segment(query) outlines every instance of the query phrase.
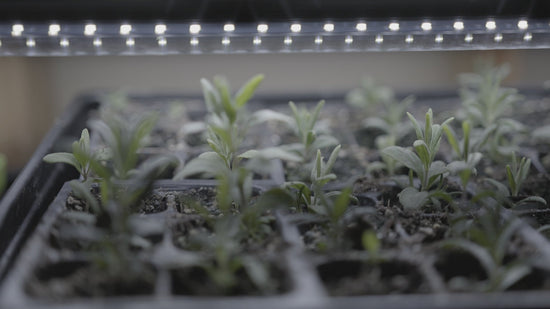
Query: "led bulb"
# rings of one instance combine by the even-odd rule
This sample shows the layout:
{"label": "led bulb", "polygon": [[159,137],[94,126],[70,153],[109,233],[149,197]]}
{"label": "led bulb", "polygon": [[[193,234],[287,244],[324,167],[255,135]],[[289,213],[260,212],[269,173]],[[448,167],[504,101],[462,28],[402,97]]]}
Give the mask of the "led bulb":
{"label": "led bulb", "polygon": [[345,42],[346,44],[350,44],[353,43],[353,37],[349,35],[345,37]]}
{"label": "led bulb", "polygon": [[316,36],[315,40],[314,41],[316,45],[319,45],[323,43],[323,38],[320,36]]}
{"label": "led bulb", "polygon": [[286,45],[291,45],[292,43],[292,38],[288,36],[286,38],[285,36],[284,43]]}
{"label": "led bulb", "polygon": [[48,35],[51,36],[57,36],[59,34],[60,30],[61,29],[59,24],[50,24],[48,30]]}
{"label": "led bulb", "polygon": [[26,46],[29,47],[34,47],[36,44],[35,40],[31,38],[30,38],[26,40]]}
{"label": "led bulb", "polygon": [[164,24],[156,24],[154,30],[155,34],[160,35],[164,35],[167,29],[167,26]]}
{"label": "led bulb", "polygon": [[135,44],[135,40],[132,38],[128,38],[126,41],[126,45],[130,47],[134,46]]}
{"label": "led bulb", "polygon": [[436,43],[440,43],[443,42],[443,36],[442,34],[438,34],[437,36],[436,34],[435,41]]}
{"label": "led bulb", "polygon": [[326,23],[325,25],[324,23],[323,30],[326,32],[333,32],[335,28],[334,24],[332,23]]}
{"label": "led bulb", "polygon": [[473,39],[473,35],[471,34],[467,34],[464,39],[466,41],[464,42],[470,43]]}
{"label": "led bulb", "polygon": [[290,26],[290,30],[295,33],[297,33],[301,31],[301,24],[295,23]]}
{"label": "led bulb", "polygon": [[357,23],[356,28],[357,31],[363,32],[367,30],[367,24],[363,22],[359,22],[361,23]]}
{"label": "led bulb", "polygon": [[496,35],[495,33],[494,40],[496,42],[501,42],[503,38],[503,35],[501,33],[497,33]]}
{"label": "led bulb", "polygon": [[222,44],[226,46],[230,44],[230,39],[228,37],[224,37],[221,42]]}
{"label": "led bulb", "polygon": [[93,41],[93,45],[96,47],[98,47],[102,46],[102,40],[99,38],[95,38]]}
{"label": "led bulb", "polygon": [[225,24],[223,28],[225,32],[231,32],[235,31],[235,25],[233,24]]}
{"label": "led bulb", "polygon": [[260,45],[262,42],[260,37],[256,36],[255,36],[253,40],[253,44],[256,45]]}
{"label": "led bulb", "polygon": [[401,28],[400,27],[399,23],[395,22],[391,22],[388,27],[391,31],[397,31]]}
{"label": "led bulb", "polygon": [[382,34],[381,36],[380,34],[376,36],[375,41],[378,45],[379,44],[383,43],[384,40]]}
{"label": "led bulb", "polygon": [[432,29],[432,23],[430,22],[423,22],[421,25],[422,30],[425,31],[431,31]]}
{"label": "led bulb", "polygon": [[257,31],[260,33],[265,33],[267,32],[269,27],[268,26],[267,24],[259,24],[257,27]]}
{"label": "led bulb", "polygon": [[522,20],[518,21],[517,27],[521,30],[526,30],[528,27],[528,21],[526,20]]}
{"label": "led bulb", "polygon": [[21,24],[14,24],[12,27],[12,33],[11,31],[12,36],[21,36],[21,35],[24,30],[24,26]]}
{"label": "led bulb", "polygon": [[460,31],[464,29],[464,25],[463,21],[455,21],[453,25],[453,28],[458,31]]}
{"label": "led bulb", "polygon": [[527,42],[531,41],[532,39],[532,34],[528,32],[529,33],[525,33],[524,37],[523,35],[523,40]]}
{"label": "led bulb", "polygon": [[408,44],[413,43],[414,39],[415,38],[411,35],[407,35],[405,39],[405,42]]}
{"label": "led bulb", "polygon": [[200,43],[199,42],[198,38],[192,38],[190,41],[190,45],[195,46],[196,46]]}
{"label": "led bulb", "polygon": [[158,38],[158,45],[162,47],[167,45],[167,42],[166,38],[162,37]]}
{"label": "led bulb", "polygon": [[193,24],[189,26],[189,32],[193,34],[198,34],[201,30],[201,25],[199,24]]}
{"label": "led bulb", "polygon": [[120,27],[120,31],[119,31],[121,35],[129,35],[132,30],[132,26],[129,24],[122,24]]}
{"label": "led bulb", "polygon": [[496,28],[496,22],[493,20],[488,20],[485,25],[486,29],[489,30],[495,30]]}
{"label": "led bulb", "polygon": [[60,40],[60,43],[59,41],[60,46],[64,47],[68,47],[69,45],[70,44],[68,39],[64,38]]}
{"label": "led bulb", "polygon": [[94,35],[97,29],[97,26],[94,24],[86,24],[84,28],[84,33],[86,36],[90,36]]}

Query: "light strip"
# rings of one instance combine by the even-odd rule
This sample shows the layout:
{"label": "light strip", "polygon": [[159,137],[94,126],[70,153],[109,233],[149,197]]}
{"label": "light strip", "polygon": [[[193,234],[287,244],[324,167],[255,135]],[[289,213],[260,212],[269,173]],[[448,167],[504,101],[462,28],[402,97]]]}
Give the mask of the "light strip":
{"label": "light strip", "polygon": [[[120,46],[133,47],[132,54],[137,53],[157,54],[172,53],[259,52],[343,51],[426,50],[434,49],[441,50],[539,48],[550,48],[550,25],[547,20],[528,19],[524,17],[502,19],[490,17],[475,19],[452,18],[445,20],[355,20],[291,22],[232,23],[167,22],[137,23],[96,22],[70,23],[59,22],[43,23],[21,22],[10,24],[0,22],[0,37],[2,41],[0,56],[13,55],[31,56],[68,55],[121,54]],[[170,48],[165,48],[170,40]]]}

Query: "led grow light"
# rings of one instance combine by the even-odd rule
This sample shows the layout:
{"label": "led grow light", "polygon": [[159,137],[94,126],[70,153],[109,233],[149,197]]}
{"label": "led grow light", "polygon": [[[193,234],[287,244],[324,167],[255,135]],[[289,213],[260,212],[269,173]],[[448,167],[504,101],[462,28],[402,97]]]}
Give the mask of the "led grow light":
{"label": "led grow light", "polygon": [[156,24],[154,30],[155,34],[160,35],[164,35],[167,29],[167,26],[164,24]]}
{"label": "led grow light", "polygon": [[361,23],[357,23],[356,28],[357,31],[363,32],[367,31],[367,24],[363,22],[359,22]]}
{"label": "led grow light", "polygon": [[323,30],[326,32],[333,32],[335,28],[334,24],[332,23],[327,23],[323,26]]}
{"label": "led grow light", "polygon": [[231,32],[235,31],[235,25],[233,24],[225,24],[223,28],[224,31],[227,32]]}
{"label": "led grow light", "polygon": [[458,31],[460,31],[464,30],[464,25],[463,21],[462,21],[458,20],[460,21],[455,21],[453,24],[453,28]]}
{"label": "led grow light", "polygon": [[60,25],[58,24],[51,24],[50,26],[49,24],[48,35],[51,36],[57,36],[59,33],[61,29]]}
{"label": "led grow light", "polygon": [[[504,49],[515,48],[550,48],[550,26],[547,20],[538,20],[522,17],[505,19],[499,18],[469,19],[460,18],[420,20],[368,20],[368,28],[365,19],[332,21],[322,20],[318,21],[242,23],[164,22],[87,22],[83,23],[71,22],[38,23],[24,22],[9,24],[0,22],[0,37],[2,41],[0,56],[24,55],[31,56],[66,55],[127,54],[128,50],[120,46],[133,47],[132,54],[172,54],[176,53],[289,52],[357,51],[428,50]],[[60,43],[65,38],[70,44]],[[164,48],[170,40],[170,48]]]}
{"label": "led grow light", "polygon": [[93,36],[95,33],[97,29],[97,26],[94,24],[86,24],[84,28],[84,35],[89,36]]}

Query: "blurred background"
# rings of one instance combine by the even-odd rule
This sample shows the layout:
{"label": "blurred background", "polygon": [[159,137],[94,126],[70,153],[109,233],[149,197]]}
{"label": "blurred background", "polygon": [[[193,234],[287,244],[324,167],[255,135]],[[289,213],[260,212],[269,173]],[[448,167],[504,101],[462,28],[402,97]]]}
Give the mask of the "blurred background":
{"label": "blurred background", "polygon": [[80,94],[103,90],[115,90],[122,89],[130,93],[159,93],[201,95],[200,78],[223,74],[235,85],[240,84],[256,73],[264,73],[267,77],[257,93],[265,95],[275,94],[292,99],[293,94],[313,94],[344,93],[357,86],[363,76],[368,75],[402,93],[412,93],[423,91],[453,90],[458,88],[457,74],[471,71],[476,60],[480,58],[492,58],[497,63],[509,62],[513,71],[506,81],[508,85],[531,88],[542,88],[544,82],[550,79],[550,50],[532,50],[404,52],[260,54],[189,55],[151,56],[17,57],[0,57],[0,152],[8,156],[10,170],[20,169],[27,161],[42,138],[66,106]]}
{"label": "blurred background", "polygon": [[[266,78],[259,90],[259,95],[275,94],[292,100],[294,94],[321,96],[325,94],[342,94],[359,85],[361,77],[368,75],[403,94],[427,91],[456,90],[458,73],[471,71],[476,60],[480,58],[492,58],[495,63],[509,63],[513,72],[506,81],[507,85],[540,89],[545,81],[550,79],[550,49],[537,49],[550,46],[549,31],[550,1],[542,0],[415,0],[413,5],[403,0],[190,0],[79,0],[76,6],[74,0],[1,0],[0,5],[0,20],[3,24],[0,45],[0,151],[8,156],[10,170],[20,169],[27,161],[42,138],[67,105],[80,94],[103,90],[124,90],[130,93],[201,95],[200,78],[223,74],[236,86],[256,73],[264,73]],[[533,20],[528,29],[526,20],[523,30],[533,31],[534,35],[529,49],[522,49],[524,42],[515,43],[502,50],[491,50],[491,45],[476,45],[465,51],[410,51],[375,52],[234,54],[230,53],[164,55],[160,56],[112,56],[26,57],[16,56],[32,49],[17,41],[19,35],[14,35],[11,27],[20,23],[27,26],[21,38],[31,40],[37,32],[32,23],[70,22],[74,23],[111,22],[115,24],[115,35],[121,22],[201,22],[253,24],[269,22],[324,21],[369,21],[369,31],[378,31],[371,21],[422,20],[490,20],[494,18],[510,18],[514,21],[507,26],[489,27],[483,23],[469,30],[479,34],[486,30],[492,38],[493,30],[515,32],[518,18]],[[9,46],[10,39],[24,47],[19,52],[11,53]],[[445,32],[453,34],[453,28]],[[535,43],[536,36],[542,40]]]}

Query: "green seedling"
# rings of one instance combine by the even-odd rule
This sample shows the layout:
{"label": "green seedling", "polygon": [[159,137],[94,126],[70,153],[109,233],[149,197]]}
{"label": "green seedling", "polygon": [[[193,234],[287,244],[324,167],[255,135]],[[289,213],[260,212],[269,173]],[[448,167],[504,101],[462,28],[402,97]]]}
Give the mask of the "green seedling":
{"label": "green seedling", "polygon": [[[397,142],[408,134],[411,128],[409,124],[403,120],[407,110],[414,100],[414,97],[409,96],[400,101],[396,99],[392,90],[388,87],[377,85],[371,77],[363,79],[362,87],[352,90],[347,96],[347,102],[351,105],[361,110],[364,118],[363,124],[364,128],[375,129],[383,133],[376,138],[375,143],[376,148],[380,151],[391,146],[396,146]],[[391,157],[381,153],[382,162],[372,162],[368,167],[367,172],[379,170],[386,170],[389,175],[393,175],[399,163]]]}
{"label": "green seedling", "polygon": [[153,128],[157,120],[158,116],[152,113],[144,116],[134,117],[128,119],[124,119],[115,114],[110,114],[104,115],[102,120],[98,120],[92,123],[92,127],[99,135],[109,150],[110,160],[115,174],[118,179],[128,179],[132,170],[136,168],[139,161],[139,149],[144,146],[149,134]]}
{"label": "green seedling", "polygon": [[376,84],[373,78],[369,77],[365,77],[362,81],[361,88],[354,89],[347,95],[346,99],[349,104],[355,107],[362,109],[366,115],[371,115],[377,113],[381,106],[391,105],[394,101],[394,95],[392,90],[388,87],[381,86]]}
{"label": "green seedling", "polygon": [[63,163],[71,165],[78,171],[82,178],[82,181],[87,181],[90,173],[90,159],[101,159],[105,154],[103,149],[96,150],[92,150],[90,146],[90,138],[88,129],[84,128],[81,133],[80,139],[72,143],[72,153],[64,152],[51,153],[45,156],[43,160],[48,163]]}
{"label": "green seedling", "polygon": [[212,258],[200,259],[197,265],[206,271],[208,276],[213,282],[219,293],[225,295],[231,295],[236,287],[242,283],[244,276],[259,290],[266,295],[272,293],[276,290],[276,286],[271,277],[268,265],[257,257],[252,255],[243,254],[241,244],[244,236],[239,228],[240,224],[238,216],[227,216],[218,219],[215,224],[213,234],[208,235],[204,234],[198,234],[193,236],[191,240],[196,243],[197,247],[208,254]]}
{"label": "green seedling", "polygon": [[520,189],[523,183],[526,179],[528,175],[531,164],[531,160],[524,157],[520,159],[516,158],[515,153],[512,153],[512,163],[506,165],[506,170],[507,180],[511,195],[516,197],[519,195]]}
{"label": "green seedling", "polygon": [[300,142],[294,144],[286,145],[283,148],[299,156],[302,163],[310,163],[314,157],[317,150],[336,145],[339,142],[333,137],[326,134],[320,134],[316,129],[316,125],[321,111],[325,103],[324,101],[320,101],[313,110],[309,110],[306,108],[299,108],[292,102],[288,102],[292,112],[293,120],[289,125]]}
{"label": "green seedling", "polygon": [[[435,156],[439,149],[440,144],[443,132],[443,127],[447,125],[453,118],[446,119],[441,125],[433,124],[433,113],[430,108],[426,114],[426,122],[423,130],[412,114],[408,114],[417,135],[417,139],[413,144],[414,152],[409,149],[397,146],[392,146],[383,150],[383,154],[388,155],[405,166],[410,169],[409,176],[409,187],[405,188],[399,195],[400,201],[405,208],[415,209],[420,207],[430,200],[435,201],[434,198],[445,198],[445,194],[441,189],[443,177],[448,171],[444,162],[440,161],[435,161]],[[420,189],[415,188],[413,184],[413,172],[420,179]]]}
{"label": "green seedling", "polygon": [[510,113],[513,106],[523,98],[518,93],[516,89],[502,87],[501,84],[504,79],[509,73],[509,67],[505,65],[493,68],[485,67],[478,73],[463,74],[459,78],[462,85],[461,92],[463,112],[472,126],[473,136],[478,137],[479,141],[479,147],[484,147],[488,150],[487,154],[493,160],[498,162],[509,158],[509,153],[517,150],[520,139],[519,136],[524,130],[524,125],[516,121],[505,116]]}
{"label": "green seedling", "polygon": [[485,182],[491,185],[493,189],[484,191],[478,194],[480,196],[477,199],[489,205],[497,204],[509,208],[516,208],[519,206],[527,204],[536,205],[545,205],[547,204],[546,200],[538,196],[520,196],[520,190],[522,185],[527,178],[530,167],[530,160],[526,158],[518,159],[514,153],[512,153],[512,162],[506,166],[506,172],[507,180],[506,185],[496,180],[489,178],[485,179]]}
{"label": "green seedling", "polygon": [[[312,169],[310,175],[310,182],[309,184],[299,181],[291,181],[284,184],[284,188],[295,190],[296,196],[295,201],[297,206],[304,205],[306,210],[322,214],[326,212],[321,203],[322,189],[324,185],[331,181],[336,179],[336,175],[330,172],[338,156],[341,147],[338,144],[334,149],[329,157],[328,161],[324,161],[320,150],[317,151],[317,155]],[[298,210],[302,210],[300,206]]]}
{"label": "green seedling", "polygon": [[463,190],[466,190],[466,187],[472,175],[476,175],[476,167],[482,158],[482,154],[479,152],[475,152],[475,150],[479,149],[477,141],[472,143],[471,138],[471,127],[469,121],[462,121],[462,140],[459,139],[453,129],[449,126],[444,126],[443,129],[445,132],[449,143],[454,152],[454,155],[457,160],[448,164],[447,167],[450,172],[459,176]]}
{"label": "green seedling", "polygon": [[498,206],[496,207],[486,207],[482,209],[480,214],[473,218],[469,216],[464,216],[459,220],[451,222],[451,235],[457,237],[445,240],[440,244],[444,247],[451,247],[460,249],[469,253],[478,260],[485,271],[487,275],[487,279],[474,288],[487,292],[502,291],[506,290],[519,281],[531,272],[531,268],[526,261],[518,257],[511,259],[508,254],[508,249],[512,240],[517,234],[518,230],[521,226],[521,219],[513,217],[506,219],[502,216],[502,208]]}
{"label": "green seedling", "polygon": [[208,137],[207,142],[212,151],[204,153],[189,162],[176,174],[175,179],[181,179],[198,173],[208,177],[217,177],[221,170],[238,170],[242,160],[254,157],[261,157],[266,159],[281,158],[295,161],[299,159],[296,155],[278,148],[269,148],[261,150],[250,150],[241,152],[241,145],[250,124],[272,119],[279,119],[281,115],[264,111],[249,117],[245,106],[262,80],[264,75],[257,75],[251,79],[231,98],[229,86],[224,79],[216,77],[213,85],[205,79],[201,80],[206,104],[209,113],[208,118]]}

